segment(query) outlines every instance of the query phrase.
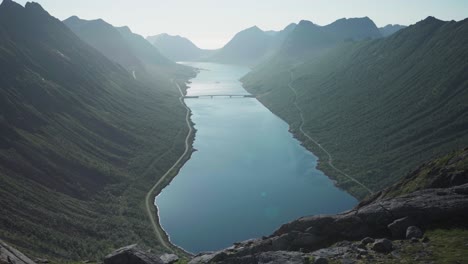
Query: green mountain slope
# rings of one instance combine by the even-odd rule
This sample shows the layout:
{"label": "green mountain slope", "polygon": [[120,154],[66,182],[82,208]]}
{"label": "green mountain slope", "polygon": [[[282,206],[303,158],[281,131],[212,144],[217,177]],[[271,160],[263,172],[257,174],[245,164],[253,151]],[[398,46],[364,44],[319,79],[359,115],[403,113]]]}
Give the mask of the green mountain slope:
{"label": "green mountain slope", "polygon": [[198,47],[192,42],[188,39],[180,36],[174,36],[163,33],[158,35],[152,36],[145,38],[156,47],[164,55],[168,58],[174,61],[193,61],[202,60],[216,52],[216,50],[208,50],[202,49]]}
{"label": "green mountain slope", "polygon": [[[332,155],[334,165],[375,191],[391,184],[418,164],[436,155],[441,155],[455,149],[460,149],[468,144],[468,59],[468,20],[457,22],[444,22],[430,17],[425,20],[400,31],[389,37],[377,40],[343,43],[338,47],[328,51],[326,55],[309,60],[293,68],[291,73],[286,66],[276,68],[271,76],[261,71],[254,71],[243,80],[248,90],[259,95],[262,102],[290,124],[294,133],[302,139],[302,134],[298,130],[301,121],[298,111],[294,106],[295,99],[304,117],[304,130]],[[339,185],[359,197],[365,196],[366,192],[358,185],[327,165],[328,156],[315,144],[303,138],[305,145],[316,152],[322,159],[321,167],[330,175],[338,180]],[[289,82],[297,93],[297,98],[288,86]]]}
{"label": "green mountain slope", "polygon": [[83,20],[73,16],[63,21],[72,31],[84,41],[96,49],[110,59],[118,63],[128,70],[134,77],[140,80],[148,82],[163,82],[173,77],[178,78],[185,78],[193,73],[189,67],[177,64],[162,55],[157,48],[152,45],[140,35],[134,33],[126,26],[117,28],[113,26],[101,19],[93,20]]}
{"label": "green mountain slope", "polygon": [[136,54],[132,50],[130,46],[119,32],[111,25],[101,19],[93,20],[82,20],[76,16],[72,16],[62,22],[67,26],[84,41],[99,51],[107,57],[123,66],[130,71],[141,71],[145,68]]}
{"label": "green mountain slope", "polygon": [[[310,61],[345,42],[351,42],[366,39],[372,39],[381,38],[381,34],[373,21],[366,17],[362,18],[341,19],[323,27],[306,20],[300,21],[298,25],[293,28],[290,33],[286,35],[283,43],[276,53],[271,56],[255,67],[250,75],[255,75],[254,81],[266,84],[271,76],[284,76],[282,85],[287,84],[289,77],[289,69],[306,61]],[[278,79],[275,79],[273,85],[277,84]],[[262,84],[252,84],[250,85],[264,85]]]}
{"label": "green mountain slope", "polygon": [[79,260],[96,258],[115,248],[136,242],[140,244],[158,247],[144,208],[145,196],[151,186],[177,159],[184,150],[184,140],[188,129],[185,123],[185,109],[178,103],[179,92],[169,82],[155,83],[150,86],[135,80],[126,70],[83,42],[60,21],[52,17],[36,3],[29,3],[23,7],[9,0],[4,0],[0,7],[0,160],[0,238],[33,255],[39,252],[53,259],[66,260]]}

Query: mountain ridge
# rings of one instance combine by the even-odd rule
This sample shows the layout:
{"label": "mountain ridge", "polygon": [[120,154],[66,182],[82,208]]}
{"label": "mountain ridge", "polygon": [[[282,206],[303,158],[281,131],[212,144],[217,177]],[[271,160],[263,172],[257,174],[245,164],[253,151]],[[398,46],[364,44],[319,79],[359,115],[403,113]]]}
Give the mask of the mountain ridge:
{"label": "mountain ridge", "polygon": [[186,38],[178,35],[173,36],[166,33],[163,33],[158,35],[152,36],[148,36],[146,39],[152,44],[158,48],[163,54],[174,61],[184,61],[201,60],[206,57],[215,52],[214,50],[210,50],[202,49],[195,45],[193,42]]}
{"label": "mountain ridge", "polygon": [[[466,142],[463,123],[466,116],[463,111],[466,106],[461,102],[467,95],[463,88],[467,81],[462,70],[466,68],[467,49],[462,47],[468,40],[463,36],[468,27],[468,19],[458,22],[446,22],[430,17],[385,38],[355,42],[345,42],[293,68],[284,64],[274,65],[269,75],[267,71],[255,70],[243,78],[244,86],[252,93],[257,95],[261,102],[289,123],[294,134],[304,140],[297,132],[298,115],[287,101],[291,96],[288,85],[294,86],[298,94],[298,103],[305,116],[304,129],[332,154],[337,167],[376,190],[397,180],[395,175],[401,175],[411,167],[435,154],[443,154]],[[326,158],[316,146],[310,142],[304,144],[322,158]],[[321,163],[321,168],[334,177],[341,177]],[[353,193],[352,183],[340,186]],[[447,57],[453,62],[448,63]]]}
{"label": "mountain ridge", "polygon": [[0,238],[32,256],[42,255],[54,260],[66,261],[94,258],[105,255],[108,250],[133,241],[162,250],[151,230],[146,211],[140,205],[145,198],[149,186],[169,168],[184,151],[184,134],[188,129],[185,123],[186,110],[179,102],[180,93],[170,82],[154,81],[150,84],[135,80],[127,70],[84,42],[59,20],[51,16],[38,4],[28,4],[24,7],[12,1],[4,1],[0,6],[0,120],[0,198]]}

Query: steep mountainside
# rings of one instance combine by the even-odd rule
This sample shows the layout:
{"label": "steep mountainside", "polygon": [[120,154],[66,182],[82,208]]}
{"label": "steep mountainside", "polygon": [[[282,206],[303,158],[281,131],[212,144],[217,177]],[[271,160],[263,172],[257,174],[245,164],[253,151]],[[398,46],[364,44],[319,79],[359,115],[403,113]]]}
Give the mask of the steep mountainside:
{"label": "steep mountainside", "polygon": [[223,63],[227,63],[249,65],[255,65],[266,60],[268,58],[277,52],[290,32],[294,30],[296,24],[290,24],[283,30],[279,32],[265,32],[255,26],[244,30],[236,34],[223,48],[216,52],[213,56],[208,58],[208,60]]}
{"label": "steep mountainside", "polygon": [[4,0],[0,7],[0,160],[0,238],[34,256],[39,253],[53,259],[68,260],[94,258],[123,245],[135,242],[159,248],[144,209],[144,198],[150,187],[177,159],[184,150],[184,139],[188,130],[185,123],[186,109],[179,104],[179,91],[168,82],[158,83],[148,86],[136,80],[123,68],[83,42],[63,23],[49,15],[39,4],[29,3],[24,7],[9,0]]}
{"label": "steep mountainside", "polygon": [[[172,254],[157,255],[150,250],[134,245],[123,247],[109,254],[103,259],[103,263],[141,263],[236,264],[285,264],[361,263],[463,263],[468,253],[466,246],[468,239],[468,226],[466,220],[468,216],[468,149],[464,149],[426,163],[405,177],[400,182],[389,188],[370,197],[351,210],[335,215],[306,216],[284,224],[271,235],[235,243],[231,247],[215,252],[200,253],[190,259]],[[0,264],[20,263],[35,264],[32,260],[7,244],[0,240]]]}
{"label": "steep mountainside", "polygon": [[371,19],[367,17],[361,18],[351,18],[349,19],[343,18],[323,27],[323,30],[330,33],[334,38],[339,40],[344,39],[353,40],[374,39],[382,37],[381,33],[375,24]]}
{"label": "steep mountainside", "polygon": [[180,36],[174,36],[163,33],[155,36],[151,36],[147,37],[147,40],[160,50],[163,55],[170,59],[174,61],[193,61],[202,60],[217,51],[213,50],[209,50],[201,49],[188,39]]}
{"label": "steep mountainside", "polygon": [[[361,198],[367,193],[356,182],[329,166],[329,155],[322,150],[328,150],[334,165],[372,190],[376,191],[395,182],[398,177],[430,157],[443,154],[468,145],[468,78],[466,74],[468,67],[468,20],[457,22],[444,22],[430,17],[389,37],[377,40],[345,43],[323,55],[295,67],[291,71],[286,67],[272,75],[252,73],[243,79],[248,90],[259,95],[262,102],[289,123],[294,133],[303,140],[305,145],[316,152],[322,159],[320,166],[330,175],[337,179],[339,185]],[[298,127],[302,124],[298,108],[302,113],[304,121],[303,130],[320,145],[306,139]]]}
{"label": "steep mountainside", "polygon": [[284,56],[293,57],[293,59],[302,59],[321,52],[325,49],[330,48],[343,41],[348,41],[380,38],[381,34],[373,21],[366,17],[364,18],[340,19],[326,26],[320,26],[312,23],[312,22],[304,20],[299,23],[286,40],[284,45],[280,52],[280,56]]}
{"label": "steep mountainside", "polygon": [[118,63],[131,72],[134,70],[137,71],[142,71],[144,67],[138,57],[132,51],[130,45],[126,42],[121,34],[111,25],[100,19],[87,21],[81,19],[76,16],[73,16],[63,21],[73,32],[83,40],[102,53],[108,58]]}
{"label": "steep mountainside", "polygon": [[289,69],[292,67],[314,59],[324,54],[328,51],[346,42],[351,42],[366,39],[373,39],[382,37],[373,21],[366,17],[364,18],[340,19],[331,24],[324,26],[317,25],[309,21],[303,20],[288,33],[283,43],[276,53],[255,67],[249,76],[255,76],[255,81],[267,83],[271,76],[276,76],[274,86],[279,80],[282,85],[288,84],[289,78]]}
{"label": "steep mountainside", "polygon": [[406,26],[395,24],[390,24],[383,27],[379,28],[379,30],[383,37],[387,37],[397,32],[402,29],[406,28]]}
{"label": "steep mountainside", "polygon": [[80,19],[74,15],[63,22],[76,34],[84,41],[89,44],[110,59],[118,63],[128,70],[135,78],[147,81],[155,81],[160,82],[169,79],[168,76],[184,78],[191,74],[191,69],[182,65],[178,65],[161,54],[157,48],[152,45],[140,35],[134,33],[127,27],[116,28],[101,19],[88,21]]}

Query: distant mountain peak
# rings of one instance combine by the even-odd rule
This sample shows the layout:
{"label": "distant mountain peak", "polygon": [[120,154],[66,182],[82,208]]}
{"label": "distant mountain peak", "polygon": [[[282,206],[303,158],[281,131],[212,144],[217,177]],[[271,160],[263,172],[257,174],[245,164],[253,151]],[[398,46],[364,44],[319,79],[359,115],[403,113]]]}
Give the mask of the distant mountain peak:
{"label": "distant mountain peak", "polygon": [[406,26],[397,24],[389,24],[383,27],[379,28],[380,33],[381,31],[382,36],[386,37],[391,35],[401,30],[402,29],[406,28]]}
{"label": "distant mountain peak", "polygon": [[240,32],[263,32],[261,33],[265,32],[259,28],[259,27],[255,25],[256,26],[253,26],[242,31]]}
{"label": "distant mountain peak", "polygon": [[21,8],[21,9],[24,7],[19,4],[11,0],[2,0],[4,1],[0,4],[0,8]]}
{"label": "distant mountain peak", "polygon": [[443,22],[443,21],[438,19],[433,16],[429,16],[423,20],[422,21],[422,22],[429,23]]}
{"label": "distant mountain peak", "polygon": [[306,26],[315,25],[314,23],[308,20],[302,20],[297,24],[300,26]]}
{"label": "distant mountain peak", "polygon": [[129,27],[127,26],[124,26],[120,27],[116,27],[120,32],[133,33]]}
{"label": "distant mountain peak", "polygon": [[81,20],[78,16],[74,15],[66,19],[67,20],[73,21],[77,21]]}
{"label": "distant mountain peak", "polygon": [[290,23],[290,24],[286,26],[283,30],[286,31],[291,31],[298,25],[295,23]]}

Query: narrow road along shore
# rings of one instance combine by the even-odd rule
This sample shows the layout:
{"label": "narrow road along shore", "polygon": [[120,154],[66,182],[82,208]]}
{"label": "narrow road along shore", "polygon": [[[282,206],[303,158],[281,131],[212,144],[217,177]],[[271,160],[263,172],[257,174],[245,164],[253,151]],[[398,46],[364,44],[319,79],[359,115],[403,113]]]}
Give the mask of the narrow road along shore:
{"label": "narrow road along shore", "polygon": [[294,100],[293,102],[296,109],[297,109],[300,116],[301,121],[300,123],[299,130],[305,137],[311,141],[320,148],[323,152],[327,154],[328,158],[328,162],[327,162],[330,167],[339,173],[343,175],[360,186],[362,187],[371,194],[373,194],[373,191],[365,185],[353,177],[344,172],[336,167],[333,163],[333,158],[331,154],[320,144],[303,130],[303,127],[305,122],[304,117],[302,111],[297,103],[297,92],[293,86],[292,87],[293,77],[293,73],[291,69],[290,71],[290,82],[288,83],[288,87],[290,88],[294,95]]}
{"label": "narrow road along shore", "polygon": [[185,139],[185,149],[183,153],[178,159],[155,184],[149,191],[146,196],[145,202],[146,206],[146,210],[152,225],[155,234],[158,240],[162,246],[171,252],[174,252],[173,248],[170,246],[170,242],[166,241],[165,237],[162,234],[163,231],[155,217],[155,213],[151,210],[155,208],[154,201],[156,194],[154,193],[157,188],[161,187],[165,180],[171,173],[174,169],[181,165],[181,163],[189,152],[190,152],[191,148],[190,140],[193,133],[193,129],[190,120],[190,115],[191,111],[186,105],[183,99],[184,95],[178,83],[171,80],[178,88],[181,95],[179,98],[179,100],[182,105],[186,110],[186,124],[189,129],[189,131]]}

